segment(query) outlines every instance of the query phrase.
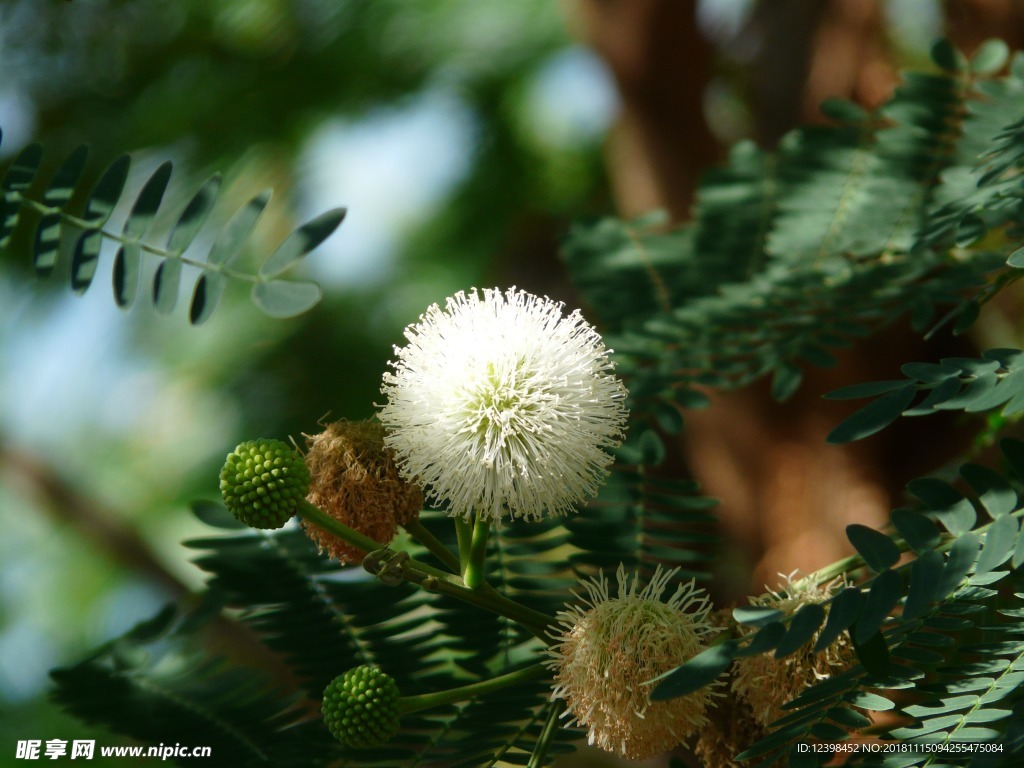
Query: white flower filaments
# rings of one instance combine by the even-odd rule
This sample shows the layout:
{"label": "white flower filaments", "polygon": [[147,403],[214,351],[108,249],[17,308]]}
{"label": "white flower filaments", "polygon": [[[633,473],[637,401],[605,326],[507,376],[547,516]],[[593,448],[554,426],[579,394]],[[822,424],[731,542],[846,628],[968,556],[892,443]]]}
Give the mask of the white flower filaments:
{"label": "white flower filaments", "polygon": [[394,452],[403,477],[423,484],[435,501],[447,503],[451,515],[466,518],[475,513],[485,519],[500,520],[506,509],[513,518],[541,519],[545,515],[565,514],[577,503],[596,493],[612,460],[607,450],[620,444],[627,413],[624,386],[612,373],[613,364],[599,335],[576,311],[563,316],[561,304],[517,290],[484,289],[482,298],[475,289],[449,298],[443,311],[436,303],[404,331],[409,344],[395,350],[394,372],[385,372],[382,393],[388,397],[378,416],[389,432],[385,442]]}
{"label": "white flower filaments", "polygon": [[691,582],[679,585],[670,599],[662,603],[661,596],[678,569],[666,572],[658,568],[648,585],[638,592],[638,576],[629,577],[621,564],[617,572],[618,597],[610,597],[608,580],[602,575],[582,583],[588,594],[582,605],[559,612],[557,619],[564,629],[548,652],[552,658],[546,663],[555,671],[553,697],[566,701],[566,715],[588,730],[589,743],[633,760],[656,756],[678,745],[708,723],[705,714],[713,694],[709,687],[668,701],[650,702],[651,679],[682,664],[706,648],[706,638],[715,631],[707,618],[711,608],[708,598]]}

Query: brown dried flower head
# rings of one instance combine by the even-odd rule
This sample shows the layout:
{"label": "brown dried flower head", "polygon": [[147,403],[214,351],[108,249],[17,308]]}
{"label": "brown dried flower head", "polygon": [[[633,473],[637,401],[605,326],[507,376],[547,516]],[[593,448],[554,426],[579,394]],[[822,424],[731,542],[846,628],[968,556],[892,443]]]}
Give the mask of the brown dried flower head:
{"label": "brown dried flower head", "polygon": [[[734,759],[766,734],[765,729],[757,722],[749,705],[731,693],[715,702],[715,706],[708,711],[708,723],[700,732],[693,751],[704,768],[740,768],[744,765]],[[712,625],[724,632],[734,625],[731,607],[714,610],[709,617]],[[730,669],[729,682],[731,687],[732,673]]]}
{"label": "brown dried flower head", "polygon": [[709,710],[709,722],[701,731],[694,749],[695,754],[704,768],[742,768],[753,763],[739,763],[736,757],[766,735],[767,731],[756,720],[749,705],[735,697],[729,696],[717,702],[715,707]]}
{"label": "brown dried flower head", "polygon": [[707,688],[668,701],[650,702],[651,680],[683,663],[705,649],[707,636],[714,631],[707,620],[710,605],[706,596],[691,583],[680,585],[666,603],[660,599],[675,571],[664,572],[659,567],[647,586],[638,591],[638,577],[629,578],[621,564],[617,572],[618,597],[610,596],[608,580],[602,575],[582,583],[588,594],[581,606],[572,606],[558,613],[558,622],[565,628],[548,651],[552,658],[546,663],[555,671],[553,697],[566,701],[566,714],[588,730],[589,742],[626,758],[639,759],[655,756],[675,747],[707,723],[705,713],[713,693]]}
{"label": "brown dried flower head", "polygon": [[[756,720],[764,727],[789,713],[782,706],[816,683],[851,668],[856,660],[856,655],[848,635],[845,631],[831,644],[820,652],[814,653],[813,648],[820,634],[819,629],[803,648],[779,660],[770,652],[738,659],[734,665],[732,688],[741,701],[749,705]],[[837,589],[846,586],[845,576],[826,584],[819,584],[809,579],[795,580],[796,571],[787,576],[780,574],[784,581],[778,592],[770,590],[765,596],[751,598],[750,603],[756,606],[778,609],[788,616],[794,614],[803,604],[827,602]],[[743,627],[740,632],[750,633],[756,630]]]}
{"label": "brown dried flower head", "polygon": [[[321,433],[307,437],[306,463],[312,476],[308,500],[342,523],[384,545],[392,540],[400,526],[418,517],[422,504],[422,493],[419,487],[400,478],[391,450],[384,445],[385,428],[375,419],[355,422],[344,420],[331,424]],[[343,564],[360,561],[365,553],[340,539],[304,521],[303,526],[307,534],[319,547]]]}

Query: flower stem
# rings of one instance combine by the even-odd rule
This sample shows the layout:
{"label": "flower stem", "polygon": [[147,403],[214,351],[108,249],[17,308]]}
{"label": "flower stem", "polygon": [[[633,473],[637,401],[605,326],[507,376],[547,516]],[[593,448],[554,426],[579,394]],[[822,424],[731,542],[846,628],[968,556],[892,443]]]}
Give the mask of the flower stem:
{"label": "flower stem", "polygon": [[414,569],[415,561],[409,560],[404,565],[408,570],[404,578],[419,585],[426,590],[448,595],[498,614],[517,622],[547,644],[552,644],[552,640],[546,636],[545,631],[552,622],[551,617],[508,598],[486,585],[484,589],[478,590],[469,589],[456,578],[447,575],[442,579],[417,573]]}
{"label": "flower stem", "polygon": [[476,515],[472,533],[468,564],[464,566],[463,580],[468,588],[477,590],[485,583],[486,571],[486,551],[490,525],[489,519]]}
{"label": "flower stem", "polygon": [[[303,500],[300,506],[299,513],[303,518],[331,534],[340,538],[367,553],[367,554],[386,549],[386,546],[356,531],[330,516],[307,500]],[[452,577],[448,573],[429,565],[409,558],[406,565],[425,575],[444,579]]]}
{"label": "flower stem", "polygon": [[318,507],[307,500],[302,500],[299,505],[298,514],[305,520],[367,553],[382,549],[384,545],[356,531],[330,516]]}
{"label": "flower stem", "polygon": [[[552,621],[551,617],[527,607],[491,589],[477,591],[469,588],[456,576],[411,558],[407,558],[398,562],[396,567],[401,578],[416,584],[427,590],[445,594],[506,617],[522,625],[533,634],[546,642],[545,630]],[[305,520],[338,537],[369,554],[387,550],[383,545],[361,534],[328,515],[310,502],[303,500],[298,512]]]}
{"label": "flower stem", "polygon": [[[857,553],[846,557],[810,574],[806,580],[818,584],[823,584],[843,574],[849,575],[853,571],[866,565],[864,558]],[[949,533],[941,532],[939,544],[934,548],[936,552],[947,553],[959,537]],[[894,542],[901,553],[909,552],[912,547],[900,536],[894,535],[888,537]],[[989,529],[995,522],[993,521],[972,529],[971,533],[977,534],[987,534]],[[1024,518],[1024,509],[1018,509],[1008,516],[1020,519]],[[912,561],[895,567],[897,571],[913,564]]]}
{"label": "flower stem", "polygon": [[455,516],[454,521],[457,537],[460,562],[460,575],[464,575],[470,559],[470,555],[472,534],[472,527],[468,520]]}
{"label": "flower stem", "polygon": [[557,731],[562,702],[555,700],[548,704],[548,713],[539,738],[535,746],[526,768],[539,768],[544,765],[548,749]]}
{"label": "flower stem", "polygon": [[460,559],[428,530],[417,518],[404,524],[406,531],[416,539],[454,573],[460,573]]}
{"label": "flower stem", "polygon": [[399,713],[405,714],[428,708],[462,701],[483,694],[491,692],[542,676],[549,671],[541,664],[536,664],[490,679],[447,690],[414,696],[399,698]]}

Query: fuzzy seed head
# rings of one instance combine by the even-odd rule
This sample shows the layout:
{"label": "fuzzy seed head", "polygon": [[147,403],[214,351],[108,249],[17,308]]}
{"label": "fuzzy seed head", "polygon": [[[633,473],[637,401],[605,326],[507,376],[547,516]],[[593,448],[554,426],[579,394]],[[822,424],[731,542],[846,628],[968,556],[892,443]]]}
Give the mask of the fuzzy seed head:
{"label": "fuzzy seed head", "polygon": [[262,529],[274,529],[282,527],[298,510],[298,506],[309,491],[310,475],[303,459],[292,447],[282,441],[273,439],[260,439],[241,443],[228,456],[220,474],[220,487],[225,504],[238,520],[252,527]]}
{"label": "fuzzy seed head", "polygon": [[[324,432],[306,438],[308,448],[305,459],[312,478],[308,499],[313,504],[347,526],[383,545],[387,544],[395,537],[399,526],[417,518],[422,507],[422,492],[418,487],[400,478],[391,450],[384,445],[384,428],[376,419],[356,422],[341,421],[328,425]],[[360,561],[365,553],[339,538],[303,521],[305,531],[317,545],[343,564]]]}
{"label": "fuzzy seed head", "polygon": [[714,631],[708,620],[710,602],[692,582],[679,585],[670,599],[663,603],[660,599],[676,570],[665,572],[659,567],[648,585],[639,591],[637,575],[630,580],[621,564],[617,572],[618,594],[612,598],[604,575],[582,583],[587,593],[580,606],[567,607],[556,617],[564,629],[548,652],[552,658],[546,663],[555,671],[553,697],[566,701],[566,714],[588,730],[589,743],[634,760],[661,754],[690,737],[708,722],[705,713],[713,695],[709,687],[668,701],[650,702],[651,680],[685,662],[705,649],[708,635]]}
{"label": "fuzzy seed head", "polygon": [[[815,654],[813,648],[820,634],[820,629],[801,649],[779,660],[770,652],[737,659],[733,669],[732,690],[740,700],[748,705],[756,721],[762,726],[767,726],[789,713],[782,706],[816,683],[851,668],[857,659],[847,632],[843,632],[830,646]],[[749,599],[752,605],[780,610],[787,616],[791,616],[802,606],[809,603],[822,603],[830,599],[836,590],[846,586],[845,577],[823,585],[807,579],[795,580],[796,572],[782,576],[783,582],[779,591],[769,590],[766,595]],[[739,631],[748,634],[756,630],[742,626]]]}
{"label": "fuzzy seed head", "polygon": [[363,665],[349,670],[330,682],[324,692],[322,710],[325,723],[333,735],[345,745],[357,748],[367,748],[379,746],[390,740],[399,731],[399,688],[392,678],[375,666]]}
{"label": "fuzzy seed head", "polygon": [[395,349],[394,371],[385,373],[382,393],[388,398],[379,415],[388,432],[385,442],[394,449],[402,476],[424,484],[433,500],[448,506],[451,515],[466,518],[475,513],[498,521],[508,512],[512,518],[540,519],[546,515],[562,515],[597,491],[613,458],[607,451],[620,443],[627,415],[625,386],[612,373],[613,365],[599,335],[576,311],[564,316],[561,304],[517,290],[485,289],[482,296],[475,290],[448,298],[444,310],[435,304],[405,330],[407,346]]}

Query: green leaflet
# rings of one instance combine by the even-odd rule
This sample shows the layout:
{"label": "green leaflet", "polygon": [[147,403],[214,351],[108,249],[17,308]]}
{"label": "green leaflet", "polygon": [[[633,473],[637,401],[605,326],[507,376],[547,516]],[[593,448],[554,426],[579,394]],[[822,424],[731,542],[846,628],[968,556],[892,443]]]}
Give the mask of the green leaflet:
{"label": "green leaflet", "polygon": [[252,288],[251,297],[254,304],[270,317],[285,318],[292,317],[307,311],[320,302],[322,292],[318,284],[310,282],[298,282],[279,280],[257,282]]}
{"label": "green leaflet", "polygon": [[971,530],[976,520],[976,513],[969,500],[951,485],[937,478],[920,478],[907,483],[907,491],[922,501],[952,533],[961,533]]}
{"label": "green leaflet", "polygon": [[992,518],[996,519],[1006,515],[1013,511],[1017,505],[1017,493],[1006,479],[996,471],[980,465],[970,463],[963,465],[960,469],[960,474],[978,495],[981,504]]}
{"label": "green leaflet", "polygon": [[899,549],[889,537],[866,526],[855,524],[847,526],[846,533],[850,541],[871,569],[877,572],[882,572],[896,563],[900,556]]}
{"label": "green leaflet", "polygon": [[91,284],[96,272],[103,238],[100,228],[109,219],[124,189],[130,165],[130,157],[124,154],[106,170],[89,195],[80,217],[92,227],[80,234],[75,244],[71,262],[71,288],[77,293],[83,293]]}
{"label": "green leaflet", "polygon": [[[54,174],[42,196],[44,205],[53,208],[60,208],[69,202],[74,192],[74,188],[85,167],[88,156],[88,149],[83,145],[75,149],[64,161]],[[38,276],[47,278],[53,272],[57,262],[61,236],[61,223],[59,215],[55,213],[45,213],[39,218],[33,240],[33,265]]]}
{"label": "green leaflet", "polygon": [[[893,380],[867,383],[843,388],[826,395],[831,399],[879,398],[841,423],[830,436],[831,441],[844,442],[866,436],[889,423],[901,413],[906,416],[928,415],[943,410],[962,410],[969,413],[995,411],[1010,416],[1024,409],[1024,350],[998,348],[989,350],[977,359],[966,358],[946,359],[938,363],[908,363],[900,369],[907,377],[906,381]],[[998,515],[1011,501],[1011,492],[1004,486],[983,489],[995,506],[991,514]],[[967,471],[973,478],[965,476],[968,482],[986,485],[985,468]],[[924,397],[910,409],[905,403],[907,390],[926,393]]]}
{"label": "green leaflet", "polygon": [[887,570],[874,579],[866,597],[859,617],[854,626],[852,636],[858,644],[863,644],[868,642],[879,633],[880,626],[900,599],[902,590],[901,578],[897,571]]}
{"label": "green leaflet", "polygon": [[0,248],[6,248],[17,225],[21,206],[21,196],[32,184],[42,158],[42,147],[37,144],[31,144],[20,151],[8,167],[0,182],[0,189],[3,193],[0,203]]}
{"label": "green leaflet", "polygon": [[730,664],[738,647],[737,641],[732,640],[710,647],[660,679],[651,696],[652,700],[657,701],[667,700],[684,695],[710,684],[721,675]]}
{"label": "green leaflet", "polygon": [[895,509],[891,516],[894,526],[913,551],[920,555],[933,550],[940,540],[939,530],[929,517],[920,513],[905,509]]}
{"label": "green leaflet", "polygon": [[841,591],[834,597],[829,606],[828,617],[814,648],[815,653],[821,651],[837,639],[842,632],[852,625],[861,612],[863,599],[860,590],[854,587],[850,587]]}
{"label": "green leaflet", "polygon": [[[190,288],[189,321],[196,325],[206,322],[213,314],[230,279],[253,284],[251,297],[256,306],[273,317],[290,317],[306,311],[319,302],[322,293],[314,283],[280,279],[282,274],[331,235],[344,218],[345,209],[333,209],[296,228],[253,274],[233,266],[268,201],[269,193],[260,194],[235,213],[218,233],[211,248],[197,238],[215,209],[222,181],[216,174],[200,186],[164,231],[153,231],[154,224],[166,218],[166,194],[171,183],[172,163],[164,162],[151,172],[138,191],[125,187],[131,160],[125,155],[113,162],[90,191],[83,188],[88,151],[83,145],[68,155],[48,180],[38,178],[44,152],[38,144],[23,149],[0,176],[0,249],[12,248],[20,229],[31,227],[28,238],[28,256],[38,277],[66,279],[74,293],[82,294],[94,283],[104,243],[114,244],[112,279],[115,304],[124,309],[132,307],[140,295],[146,295],[160,315],[173,312],[190,267],[200,271]],[[110,216],[122,201],[131,200],[130,209],[119,229],[109,227]],[[146,291],[141,284],[148,260],[157,260],[151,284]]]}
{"label": "green leaflet", "polygon": [[975,568],[976,574],[983,574],[1001,566],[1012,556],[1020,531],[1019,521],[1013,517],[1005,516],[997,519],[986,534],[982,551]]}
{"label": "green leaflet", "polygon": [[809,642],[825,620],[825,610],[819,605],[812,603],[803,606],[794,614],[787,632],[780,642],[775,651],[775,658],[782,658],[796,651]]}
{"label": "green leaflet", "polygon": [[940,581],[944,564],[941,554],[931,549],[922,553],[911,566],[908,589],[908,595],[904,610],[904,617],[908,619],[918,618],[933,608],[934,604],[943,599]]}
{"label": "green leaflet", "polygon": [[877,432],[896,420],[913,399],[917,390],[911,386],[906,386],[901,389],[889,393],[862,408],[846,419],[827,436],[828,443],[840,444],[861,439]]}

